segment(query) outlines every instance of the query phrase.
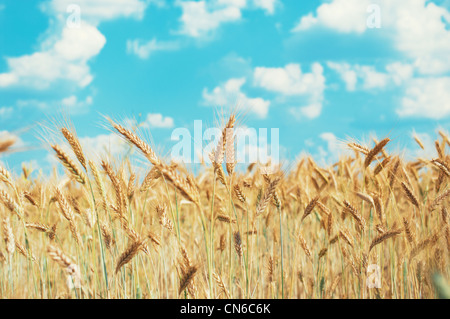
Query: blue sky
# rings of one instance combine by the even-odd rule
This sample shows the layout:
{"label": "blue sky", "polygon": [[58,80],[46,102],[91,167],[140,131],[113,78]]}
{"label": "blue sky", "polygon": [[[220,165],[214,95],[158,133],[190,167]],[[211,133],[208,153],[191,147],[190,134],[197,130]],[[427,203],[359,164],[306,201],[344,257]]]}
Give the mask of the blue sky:
{"label": "blue sky", "polygon": [[[450,1],[401,0],[338,0],[326,1],[248,0],[175,1],[161,0],[58,0],[36,1],[0,0],[0,136],[18,136],[17,148],[27,150],[3,155],[0,160],[10,168],[20,168],[22,161],[33,161],[33,165],[50,167],[47,150],[36,134],[37,123],[69,113],[84,146],[97,150],[113,145],[118,140],[102,126],[102,114],[121,119],[139,118],[147,135],[151,135],[158,149],[167,153],[175,142],[170,139],[173,129],[180,127],[192,129],[194,120],[203,120],[206,126],[214,126],[218,108],[231,109],[238,104],[245,114],[245,126],[257,128],[279,128],[282,157],[292,160],[303,152],[311,153],[316,159],[328,162],[336,158],[345,139],[353,138],[370,144],[372,136],[392,138],[391,149],[397,151],[405,149],[410,156],[434,157],[433,141],[438,129],[447,130],[450,114]],[[410,137],[415,131],[426,145],[426,152],[420,151]]]}

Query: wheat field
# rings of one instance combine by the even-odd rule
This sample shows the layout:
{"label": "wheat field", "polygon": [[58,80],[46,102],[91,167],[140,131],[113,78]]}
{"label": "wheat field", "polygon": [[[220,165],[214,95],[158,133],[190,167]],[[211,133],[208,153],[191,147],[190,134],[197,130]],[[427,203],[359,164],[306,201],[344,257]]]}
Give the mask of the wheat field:
{"label": "wheat field", "polygon": [[[331,166],[321,167],[310,157],[305,156],[285,169],[269,173],[264,165],[252,163],[243,170],[236,169],[234,136],[231,132],[237,120],[232,115],[224,121],[222,138],[210,156],[212,163],[203,165],[195,174],[182,164],[173,163],[156,152],[139,132],[110,120],[110,129],[124,139],[144,164],[136,165],[128,156],[119,161],[106,155],[85,153],[73,127],[60,126],[56,133],[63,143],[49,143],[49,151],[59,162],[59,169],[65,169],[62,177],[56,169],[50,176],[31,174],[26,168],[19,175],[0,166],[1,231],[0,260],[0,298],[52,299],[57,298],[212,298],[362,298],[366,299],[385,298],[448,298],[450,238],[448,206],[449,200],[450,156],[446,152],[450,139],[441,131],[433,149],[425,150],[436,157],[431,161],[418,158],[407,162],[401,155],[388,152],[390,141],[387,137],[368,146],[349,141],[346,146],[352,151]],[[14,141],[0,141],[0,152],[8,151]],[[425,147],[417,137],[417,147]]]}

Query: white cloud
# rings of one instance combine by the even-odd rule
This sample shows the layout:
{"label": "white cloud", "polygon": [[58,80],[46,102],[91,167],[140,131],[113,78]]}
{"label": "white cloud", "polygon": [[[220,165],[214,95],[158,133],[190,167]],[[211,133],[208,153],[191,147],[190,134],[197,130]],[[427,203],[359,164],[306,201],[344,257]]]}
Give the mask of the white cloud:
{"label": "white cloud", "polygon": [[323,75],[323,67],[318,63],[314,63],[312,66],[312,73],[303,73],[299,64],[289,64],[282,68],[278,68],[256,67],[253,74],[254,84],[265,89],[287,95],[301,95],[309,93],[314,94],[321,94],[325,86],[325,79]]}
{"label": "white cloud", "polygon": [[450,71],[450,61],[447,56],[450,56],[450,31],[445,22],[450,23],[450,12],[445,8],[424,0],[408,1],[408,6],[404,6],[404,3],[398,3],[396,7],[396,16],[393,16],[392,22],[397,33],[396,40],[396,45],[399,50],[404,52],[415,60],[415,65],[422,74],[440,74]]}
{"label": "white cloud", "polygon": [[386,66],[386,70],[390,75],[391,78],[395,85],[400,85],[404,83],[413,77],[413,66],[409,64],[405,64],[400,62],[395,62]]}
{"label": "white cloud", "polygon": [[346,83],[346,87],[347,91],[354,91],[356,88],[357,80],[358,76],[356,72],[350,65],[351,64],[345,63],[327,62],[327,66],[337,72],[340,76],[342,80]]}
{"label": "white cloud", "polygon": [[307,30],[309,29],[318,23],[318,18],[314,17],[315,16],[311,13],[308,14],[308,15],[301,17],[300,21],[297,24],[291,31],[293,32],[297,32]]}
{"label": "white cloud", "polygon": [[387,85],[389,80],[389,76],[388,75],[381,72],[376,71],[374,67],[372,66],[360,66],[357,68],[357,72],[359,72],[364,81],[363,87],[366,89],[382,88],[386,86]]}
{"label": "white cloud", "polygon": [[274,92],[287,96],[304,96],[309,100],[308,105],[299,107],[291,108],[290,112],[297,117],[306,117],[310,119],[317,118],[321,113],[323,98],[323,94],[325,87],[325,78],[323,75],[323,67],[318,63],[312,64],[311,73],[303,73],[299,64],[289,64],[282,68],[278,68],[256,67],[253,74],[253,79],[254,85],[265,89]]}
{"label": "white cloud", "polygon": [[[346,83],[347,91],[353,91],[357,89],[369,90],[374,88],[401,87],[404,91],[400,106],[396,111],[400,117],[417,117],[433,119],[437,120],[445,117],[450,116],[450,77],[446,76],[439,77],[425,76],[414,76],[414,69],[413,65],[396,62],[387,65],[384,72],[377,72],[373,66],[350,65],[346,63],[327,62],[328,67],[338,72],[341,78]],[[359,81],[360,85],[357,85]]]}
{"label": "white cloud", "polygon": [[182,23],[182,28],[179,33],[194,37],[200,37],[205,36],[219,27],[221,23],[236,21],[241,19],[241,8],[231,1],[227,1],[228,3],[223,3],[218,7],[210,9],[205,1],[178,1],[177,5],[181,6],[183,12],[180,20]]}
{"label": "white cloud", "polygon": [[207,88],[204,88],[203,93],[203,104],[210,106],[227,106],[232,107],[236,104],[242,108],[247,109],[259,116],[260,118],[264,118],[267,116],[270,104],[270,101],[267,101],[261,98],[250,98],[241,92],[241,88],[246,82],[246,78],[232,78],[222,85],[215,88],[210,92]]}
{"label": "white cloud", "polygon": [[[352,65],[344,62],[340,63],[334,62],[327,62],[327,66],[337,72],[345,83],[347,91],[355,91],[357,88],[360,89],[368,90],[387,87],[389,85],[395,85],[397,86],[406,83],[413,75],[413,69],[412,65],[402,63],[398,62],[392,63],[386,66],[386,72],[378,72],[373,66],[361,65],[356,64]],[[362,85],[357,86],[358,82]]]}
{"label": "white cloud", "polygon": [[292,30],[294,32],[302,31],[310,28],[316,25],[322,25],[328,28],[333,29],[339,32],[352,32],[361,33],[366,30],[367,8],[370,3],[370,0],[335,0],[330,3],[324,3],[317,8],[315,17],[312,13],[302,17]]}
{"label": "white cloud", "polygon": [[185,1],[177,0],[176,5],[182,8],[182,14],[179,20],[182,25],[179,33],[192,37],[199,38],[209,36],[222,24],[240,21],[242,18],[242,11],[250,9],[261,9],[270,15],[274,14],[278,0],[232,0],[190,1]]}
{"label": "white cloud", "polygon": [[253,0],[253,4],[256,8],[257,7],[264,9],[266,12],[266,13],[271,15],[274,14],[275,10],[275,7],[278,2],[278,0]]}
{"label": "white cloud", "polygon": [[168,117],[164,117],[159,113],[154,113],[156,114],[149,113],[144,121],[141,126],[145,128],[171,128],[174,126],[174,122],[173,118],[166,116]]}
{"label": "white cloud", "polygon": [[[100,22],[121,17],[128,17],[141,18],[147,5],[146,1],[132,0],[79,0],[75,3],[71,0],[54,0],[43,3],[40,8],[51,17],[52,23],[40,44],[40,49],[33,53],[17,57],[7,57],[8,72],[0,73],[0,87],[25,86],[40,89],[47,89],[56,82],[67,81],[78,87],[86,87],[94,80],[87,62],[98,55],[106,43],[106,37],[96,28]],[[75,21],[81,22],[77,25],[68,24]],[[70,19],[78,14],[80,19]],[[74,5],[79,7],[73,11]]]}
{"label": "white cloud", "polygon": [[[422,0],[409,0],[406,6],[404,1],[396,0],[379,0],[381,27],[380,31],[393,41],[393,45],[401,52],[414,61],[414,66],[423,74],[443,74],[450,71],[450,33],[448,26],[450,22],[450,12],[444,6],[440,6],[430,1]],[[292,30],[294,32],[301,32],[316,26],[320,26],[344,33],[364,33],[368,28],[367,20],[371,13],[367,11],[371,2],[367,0],[334,0],[329,3],[324,3],[317,8],[315,14],[311,13],[300,18],[300,20]]]}
{"label": "white cloud", "polygon": [[437,78],[423,78],[415,79],[408,83],[406,88],[405,95],[401,103],[401,108],[397,110],[398,115],[402,117],[410,116],[434,119],[439,119],[450,115],[450,77],[441,77]]}
{"label": "white cloud", "polygon": [[325,133],[321,133],[319,137],[326,142],[327,142],[327,147],[328,151],[332,154],[339,154],[342,150],[342,143],[339,142],[337,138],[333,133],[329,132],[323,132]]}
{"label": "white cloud", "polygon": [[155,37],[151,40],[146,42],[138,39],[132,40],[127,40],[127,53],[138,55],[137,56],[142,59],[146,59],[154,52],[159,51],[163,51],[178,50],[179,46],[178,42],[170,41],[172,42],[165,42],[157,41]]}
{"label": "white cloud", "polygon": [[64,28],[61,37],[53,46],[46,50],[39,51],[29,55],[7,59],[7,63],[9,67],[9,72],[0,74],[0,87],[6,87],[16,85],[30,86],[39,89],[47,89],[53,82],[61,80],[68,80],[80,87],[85,87],[93,80],[87,61],[98,54],[106,42],[105,37],[94,27],[87,24],[82,24],[80,28]]}

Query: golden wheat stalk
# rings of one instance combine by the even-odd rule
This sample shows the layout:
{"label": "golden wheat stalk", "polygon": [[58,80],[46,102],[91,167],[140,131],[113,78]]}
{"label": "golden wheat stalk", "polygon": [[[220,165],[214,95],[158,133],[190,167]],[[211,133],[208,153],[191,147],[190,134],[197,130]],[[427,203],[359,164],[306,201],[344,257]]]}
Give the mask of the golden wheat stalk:
{"label": "golden wheat stalk", "polygon": [[180,294],[190,285],[194,278],[198,270],[198,266],[194,265],[195,266],[189,266],[184,272],[180,280],[180,283],[178,293]]}
{"label": "golden wheat stalk", "polygon": [[219,298],[220,294],[224,294],[225,296],[225,298],[229,299],[230,297],[230,295],[221,276],[213,272],[213,277],[217,284],[220,290]]}
{"label": "golden wheat stalk", "polygon": [[23,212],[21,206],[19,206],[15,200],[5,191],[2,189],[0,189],[0,199],[8,210],[12,211],[11,212],[16,214],[19,218],[20,219],[22,219]]}
{"label": "golden wheat stalk", "polygon": [[383,242],[388,239],[396,236],[400,234],[401,232],[401,230],[389,230],[391,231],[387,231],[373,239],[371,243],[369,248],[369,252],[377,245]]}
{"label": "golden wheat stalk", "polygon": [[68,129],[64,127],[60,129],[63,135],[68,142],[81,165],[83,166],[86,171],[87,168],[86,163],[86,159],[82,150],[81,144],[80,143],[76,135],[68,130]]}
{"label": "golden wheat stalk", "polygon": [[365,229],[365,225],[366,225],[364,217],[361,215],[359,213],[348,201],[344,200],[343,202],[345,207],[345,210],[350,213],[357,222],[361,228],[362,231],[366,230]]}
{"label": "golden wheat stalk", "polygon": [[389,138],[385,138],[374,146],[374,148],[370,150],[368,154],[367,154],[364,162],[364,166],[367,168],[371,163],[374,159],[377,154],[381,151],[390,140]]}
{"label": "golden wheat stalk", "polygon": [[298,236],[299,242],[300,240],[300,245],[304,251],[307,256],[307,257],[311,258],[311,251],[308,246],[305,239],[304,238],[300,233]]}
{"label": "golden wheat stalk", "polygon": [[106,192],[102,178],[99,171],[97,167],[93,161],[89,160],[88,163],[91,170],[92,174],[93,175],[96,187],[101,199],[101,203],[102,207],[106,213],[108,211],[107,207],[108,207],[107,203]]}
{"label": "golden wheat stalk", "polygon": [[71,258],[64,254],[59,248],[49,245],[47,248],[47,252],[51,259],[57,263],[68,275],[68,279],[69,287],[72,285],[77,288],[81,288],[81,274],[78,265],[73,262]]}
{"label": "golden wheat stalk", "polygon": [[256,216],[260,216],[266,209],[275,192],[276,188],[279,183],[281,179],[280,177],[277,177],[271,181],[266,190],[264,194],[258,204],[256,208]]}
{"label": "golden wheat stalk", "polygon": [[316,196],[309,202],[304,211],[304,213],[301,219],[303,221],[313,210],[319,200],[319,196]]}
{"label": "golden wheat stalk", "polygon": [[132,260],[142,247],[144,241],[140,240],[142,241],[132,241],[131,243],[126,249],[119,257],[116,263],[115,272],[115,274],[117,274],[121,268]]}
{"label": "golden wheat stalk", "polygon": [[2,226],[3,234],[4,239],[7,253],[10,255],[14,254],[15,248],[15,240],[13,232],[11,226],[9,216],[7,216],[3,218]]}
{"label": "golden wheat stalk", "polygon": [[175,171],[176,170],[163,164],[156,166],[163,176],[165,180],[171,183],[185,198],[194,203],[200,208],[200,197],[197,188],[193,187]]}
{"label": "golden wheat stalk", "polygon": [[111,121],[113,126],[121,136],[125,138],[126,141],[136,146],[154,166],[162,164],[156,155],[156,154],[150,146],[145,142],[136,134],[127,129],[122,126]]}
{"label": "golden wheat stalk", "polygon": [[407,186],[405,182],[402,182],[401,184],[404,191],[408,200],[415,206],[418,208],[420,207],[420,206],[419,202],[417,198],[413,193],[411,189]]}
{"label": "golden wheat stalk", "polygon": [[51,146],[55,152],[57,157],[65,168],[69,171],[70,175],[71,176],[77,181],[82,184],[85,184],[86,179],[84,175],[84,174],[75,163],[67,154],[63,149],[56,144],[52,145]]}

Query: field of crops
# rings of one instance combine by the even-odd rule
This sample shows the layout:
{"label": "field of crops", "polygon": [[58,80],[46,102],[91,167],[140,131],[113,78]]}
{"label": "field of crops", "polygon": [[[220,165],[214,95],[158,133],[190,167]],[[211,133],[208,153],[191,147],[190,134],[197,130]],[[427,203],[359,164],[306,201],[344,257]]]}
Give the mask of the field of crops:
{"label": "field of crops", "polygon": [[[387,137],[368,146],[349,141],[346,146],[353,151],[329,167],[321,167],[307,156],[276,172],[251,162],[245,170],[236,169],[233,129],[237,119],[232,115],[224,121],[222,138],[210,156],[212,163],[205,164],[194,174],[190,169],[162,157],[138,132],[111,121],[110,126],[142,160],[139,164],[127,157],[120,161],[105,154],[87,154],[72,127],[59,127],[49,148],[66,174],[31,174],[26,168],[20,174],[0,166],[1,231],[0,258],[0,298],[337,298],[429,298],[448,297],[450,238],[448,207],[450,196],[450,157],[446,152],[450,139],[441,131],[433,149],[425,150],[436,159],[407,161],[400,155],[388,152],[391,140]],[[13,142],[0,140],[0,151],[6,151]],[[417,137],[417,147],[424,147]]]}

